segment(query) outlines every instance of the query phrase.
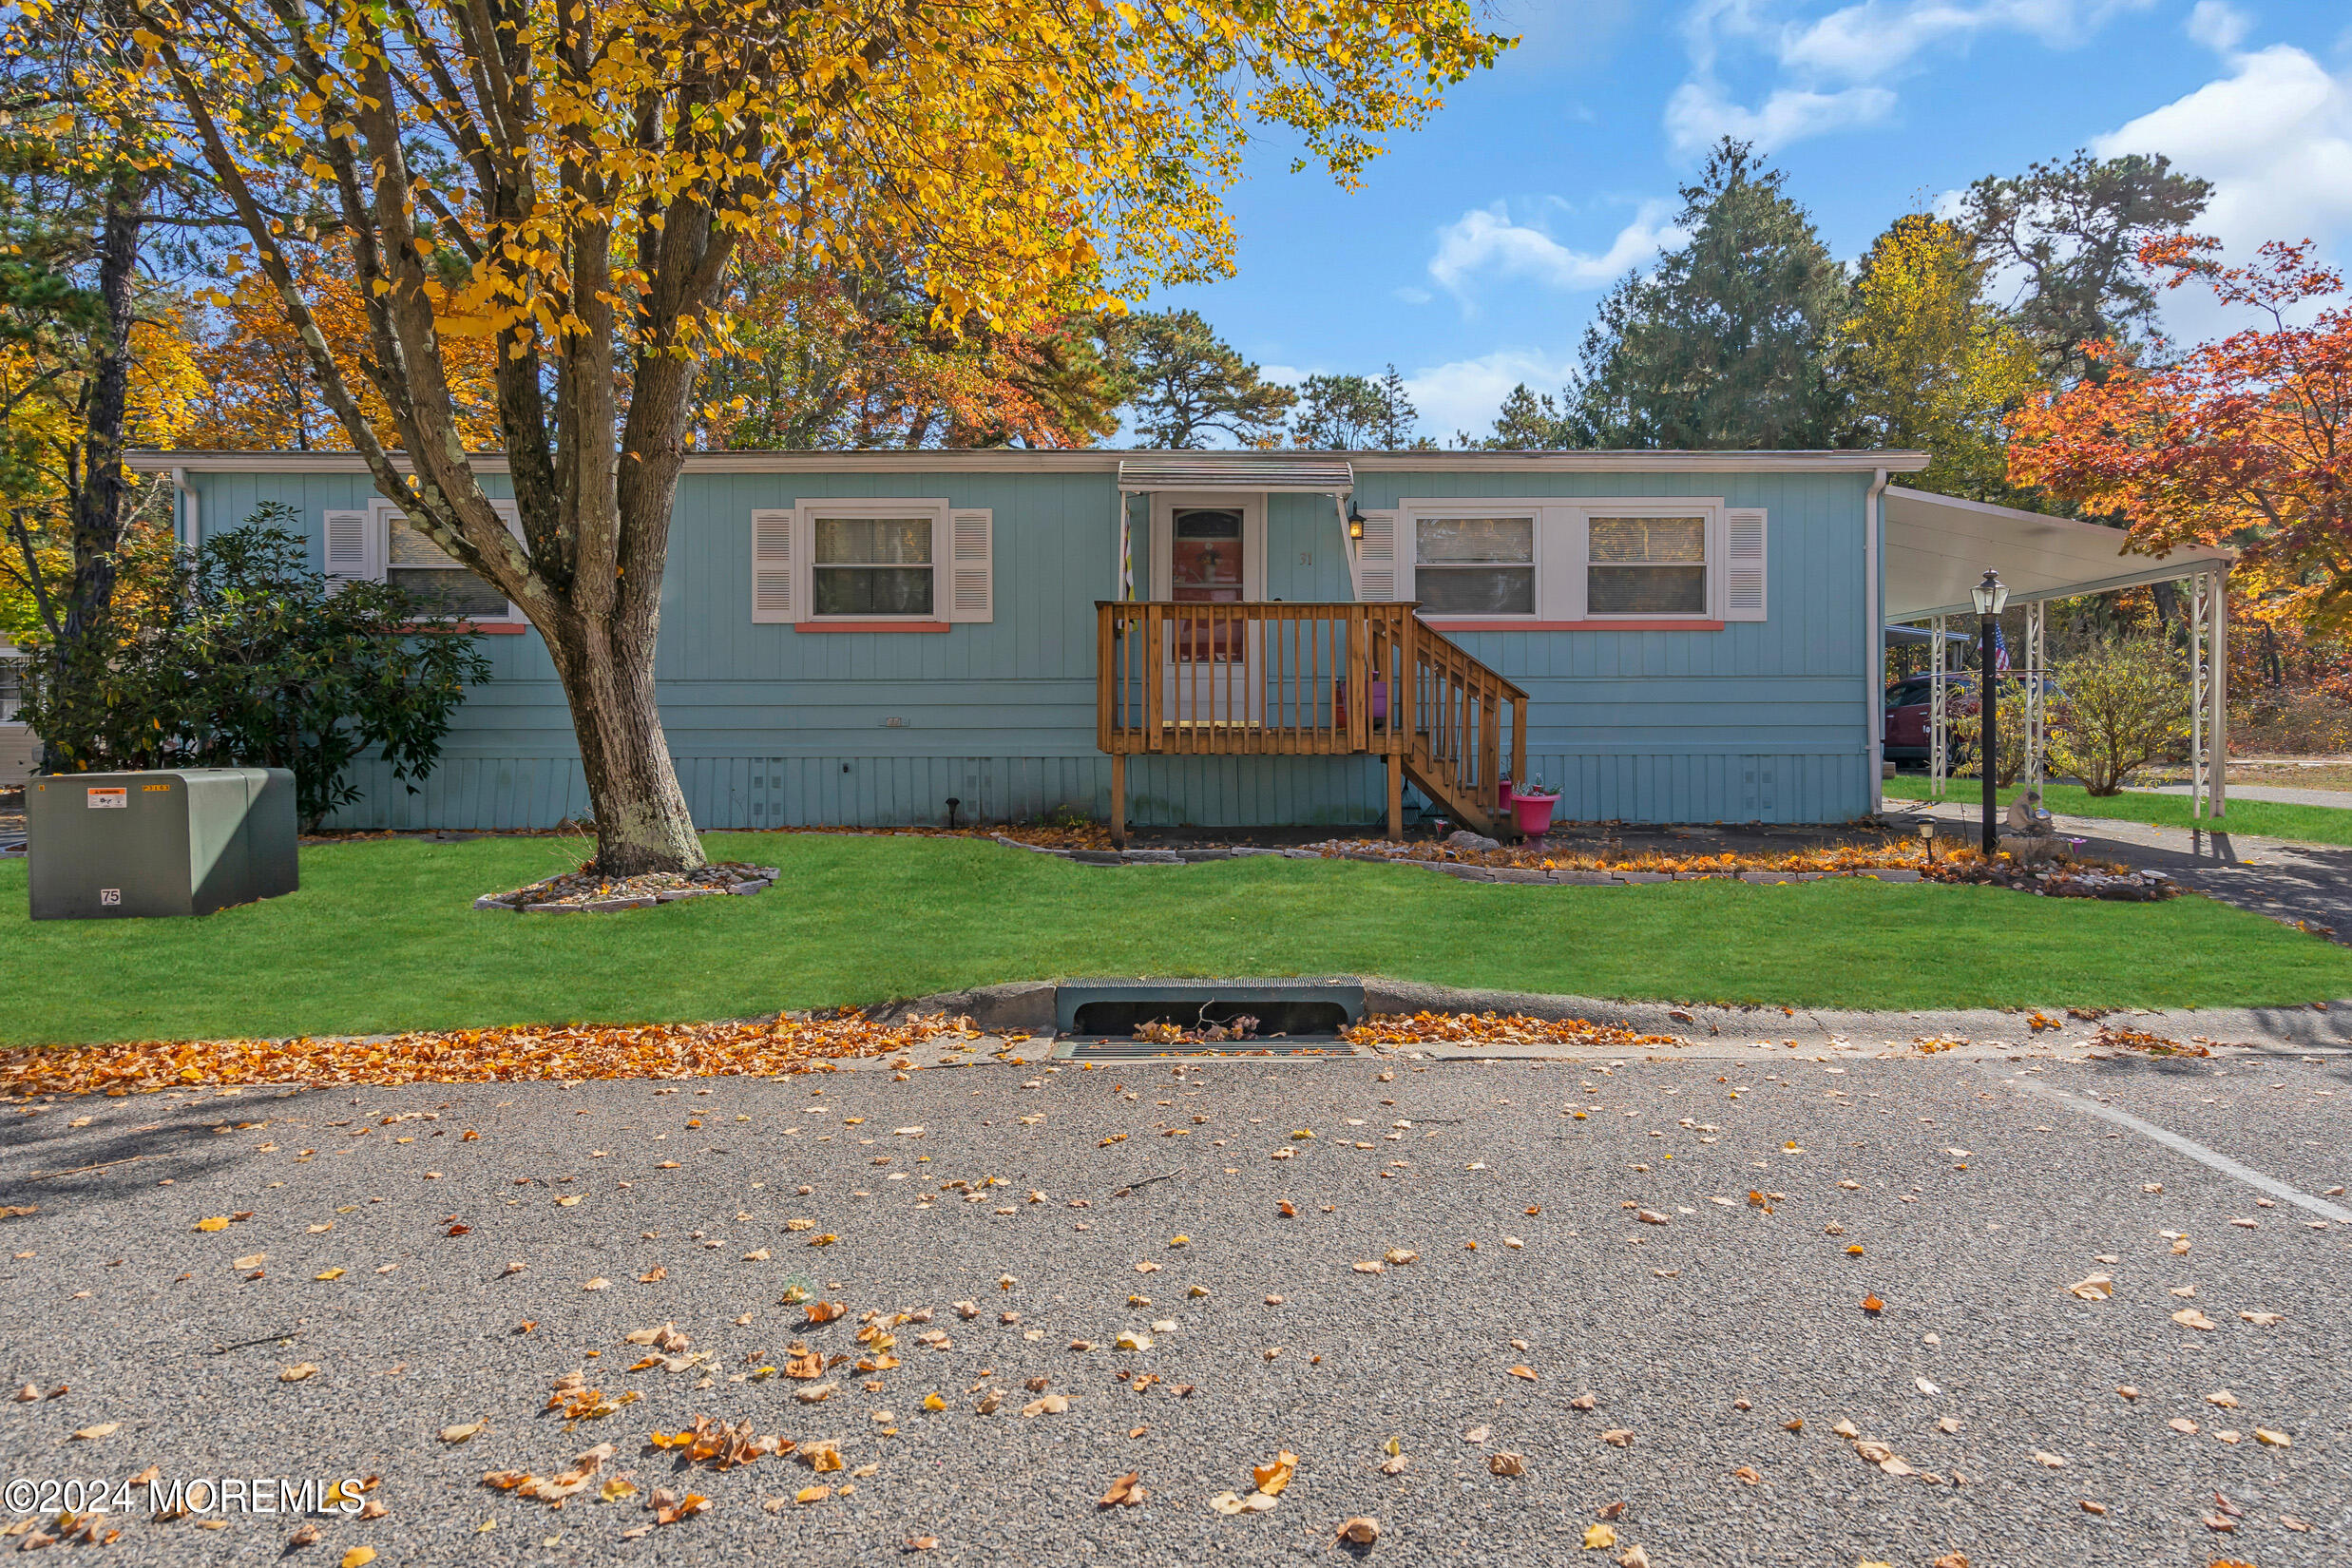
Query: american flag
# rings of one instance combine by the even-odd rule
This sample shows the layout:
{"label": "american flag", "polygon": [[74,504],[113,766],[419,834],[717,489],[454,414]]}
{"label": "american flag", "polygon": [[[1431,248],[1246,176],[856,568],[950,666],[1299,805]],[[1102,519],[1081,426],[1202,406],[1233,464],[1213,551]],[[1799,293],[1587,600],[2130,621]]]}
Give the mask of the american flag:
{"label": "american flag", "polygon": [[1995,625],[1996,660],[1996,671],[2006,672],[2012,667],[2002,629],[1997,621]]}

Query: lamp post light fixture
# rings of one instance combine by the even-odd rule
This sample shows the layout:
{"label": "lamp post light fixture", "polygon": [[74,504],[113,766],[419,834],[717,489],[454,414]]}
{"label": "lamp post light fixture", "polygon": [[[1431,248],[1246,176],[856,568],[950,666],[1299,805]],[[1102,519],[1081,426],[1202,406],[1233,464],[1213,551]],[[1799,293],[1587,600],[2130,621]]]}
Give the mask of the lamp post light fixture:
{"label": "lamp post light fixture", "polygon": [[1997,777],[1998,749],[1996,652],[1998,621],[2010,593],[1993,569],[1987,568],[1980,583],[1970,590],[1979,619],[1980,761],[1983,782],[1981,848],[1988,860],[1998,851]]}

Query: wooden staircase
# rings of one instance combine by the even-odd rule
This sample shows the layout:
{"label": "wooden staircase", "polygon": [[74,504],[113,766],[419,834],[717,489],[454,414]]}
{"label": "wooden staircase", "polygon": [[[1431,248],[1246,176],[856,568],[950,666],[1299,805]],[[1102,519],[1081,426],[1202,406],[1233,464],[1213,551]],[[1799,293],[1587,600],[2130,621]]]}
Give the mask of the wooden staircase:
{"label": "wooden staircase", "polygon": [[[1404,710],[1410,744],[1403,755],[1404,775],[1462,826],[1498,838],[1518,836],[1509,813],[1496,804],[1500,778],[1523,779],[1526,760],[1526,693],[1414,616],[1408,663],[1412,673],[1409,695]],[[1506,713],[1510,764],[1507,774],[1502,766]]]}
{"label": "wooden staircase", "polygon": [[1112,759],[1112,837],[1124,842],[1127,761],[1130,755],[1375,755],[1386,763],[1388,834],[1402,836],[1402,787],[1408,778],[1454,822],[1499,838],[1513,833],[1509,814],[1495,804],[1499,779],[1525,775],[1527,695],[1425,622],[1405,603],[1221,602],[1098,602],[1098,744]]}

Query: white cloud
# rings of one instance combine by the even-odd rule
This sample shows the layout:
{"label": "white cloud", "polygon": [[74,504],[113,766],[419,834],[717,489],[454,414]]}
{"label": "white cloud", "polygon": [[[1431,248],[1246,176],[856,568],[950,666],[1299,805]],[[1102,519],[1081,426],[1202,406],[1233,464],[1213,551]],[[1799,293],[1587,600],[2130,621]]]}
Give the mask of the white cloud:
{"label": "white cloud", "polygon": [[1597,254],[1570,249],[1540,229],[1512,221],[1504,202],[1472,209],[1439,232],[1437,249],[1428,264],[1428,273],[1439,284],[1459,296],[1475,276],[1523,277],[1558,289],[1578,290],[1601,287],[1683,237],[1667,220],[1672,206],[1663,201],[1645,201],[1605,250]]}
{"label": "white cloud", "polygon": [[[1990,32],[2022,33],[2055,48],[2077,46],[2115,14],[2148,9],[2155,0],[1862,0],[1809,19],[1788,16],[1782,0],[1699,0],[1683,24],[1692,71],[1666,106],[1666,125],[1676,151],[1692,155],[1728,133],[1769,150],[1806,138],[1884,121],[1896,107],[1897,95],[1886,84],[1912,72],[1929,51],[1948,52]],[[1733,50],[1771,61],[1780,75],[1755,107],[1748,107],[1724,87],[1721,67]]]}
{"label": "white cloud", "polygon": [[[2337,239],[2352,228],[2352,71],[2334,75],[2304,50],[2283,45],[2228,56],[2229,73],[2094,141],[2092,149],[2100,157],[2162,153],[2183,171],[2213,182],[2214,196],[2195,227],[2219,239],[2234,258],[2245,258],[2265,239]],[[2207,20],[2202,8],[2192,26]]]}
{"label": "white cloud", "polygon": [[1417,306],[1430,303],[1434,296],[1429,291],[1416,287],[1399,287],[1391,292],[1394,297],[1405,303]]}
{"label": "white cloud", "polygon": [[1573,373],[1574,360],[1531,349],[1516,348],[1497,351],[1482,356],[1418,370],[1405,377],[1407,392],[1421,417],[1422,429],[1444,439],[1461,430],[1482,435],[1491,427],[1503,398],[1522,381],[1540,392],[1558,393]]}
{"label": "white cloud", "polygon": [[1699,79],[1683,83],[1671,97],[1666,111],[1666,124],[1672,143],[1679,153],[1692,154],[1704,150],[1727,135],[1751,143],[1766,152],[1812,136],[1881,121],[1893,110],[1897,95],[1884,87],[1853,86],[1832,93],[1788,88],[1774,89],[1758,108],[1750,109],[1730,100],[1712,80]]}
{"label": "white cloud", "polygon": [[2225,54],[2235,51],[2250,29],[2250,20],[2222,0],[2199,0],[2185,28],[2191,39],[2207,48]]}

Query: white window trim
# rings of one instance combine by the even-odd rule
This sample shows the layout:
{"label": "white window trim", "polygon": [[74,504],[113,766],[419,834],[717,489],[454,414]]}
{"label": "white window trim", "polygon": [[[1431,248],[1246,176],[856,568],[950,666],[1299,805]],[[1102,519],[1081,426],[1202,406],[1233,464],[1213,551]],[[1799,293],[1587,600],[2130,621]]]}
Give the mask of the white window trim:
{"label": "white window trim", "polygon": [[[1577,554],[1574,575],[1578,612],[1574,619],[1601,622],[1673,620],[1722,620],[1727,537],[1724,501],[1719,498],[1644,498],[1636,501],[1578,502],[1569,534]],[[1685,517],[1703,515],[1706,583],[1704,604],[1699,611],[1596,613],[1589,609],[1590,522],[1593,517]]]}
{"label": "white window trim", "polygon": [[[389,535],[393,517],[406,517],[406,511],[396,503],[382,497],[373,497],[369,504],[369,541],[373,552],[372,580],[388,583],[391,568]],[[524,623],[526,619],[510,599],[504,615],[483,615],[468,614],[435,619],[480,624],[502,624]],[[510,500],[493,500],[492,507],[519,541],[522,537],[518,505]],[[466,571],[470,569],[457,564],[451,568],[426,568]]]}
{"label": "white window trim", "polygon": [[[1455,622],[1546,624],[1723,621],[1728,534],[1727,504],[1722,497],[1458,497],[1400,499],[1396,504],[1398,548],[1398,598],[1418,599],[1418,522],[1424,518],[1535,516],[1536,608],[1532,614],[1425,613],[1424,619],[1438,628]],[[1707,600],[1703,612],[1593,614],[1588,607],[1589,520],[1595,516],[1706,516]]]}
{"label": "white window trim", "polygon": [[[794,621],[813,623],[849,622],[927,624],[946,622],[951,620],[953,540],[951,500],[945,498],[819,498],[796,499],[793,524],[792,555],[796,566],[793,587]],[[814,523],[819,513],[832,517],[882,517],[929,514],[932,529],[930,570],[933,583],[932,611],[923,614],[900,615],[870,614],[819,615],[814,608],[815,562],[813,541]]]}

